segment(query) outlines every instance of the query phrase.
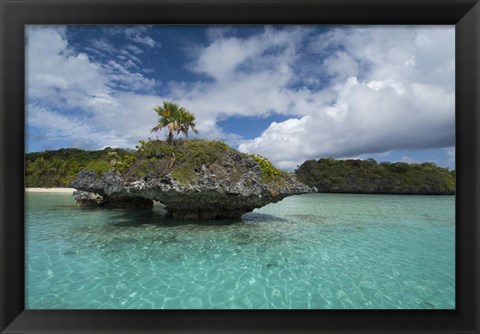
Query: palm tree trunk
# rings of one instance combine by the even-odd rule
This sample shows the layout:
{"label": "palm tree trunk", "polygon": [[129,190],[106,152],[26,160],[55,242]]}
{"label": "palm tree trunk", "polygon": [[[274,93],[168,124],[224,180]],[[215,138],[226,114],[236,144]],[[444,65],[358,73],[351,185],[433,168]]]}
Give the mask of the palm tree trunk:
{"label": "palm tree trunk", "polygon": [[167,139],[167,143],[171,145],[173,145],[173,132],[171,131],[169,131]]}

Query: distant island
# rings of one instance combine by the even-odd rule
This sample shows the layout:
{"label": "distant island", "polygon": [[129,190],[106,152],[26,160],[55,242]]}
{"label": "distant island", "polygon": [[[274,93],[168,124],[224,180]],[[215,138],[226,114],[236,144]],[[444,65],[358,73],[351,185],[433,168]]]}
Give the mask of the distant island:
{"label": "distant island", "polygon": [[295,173],[299,181],[316,188],[318,192],[329,193],[351,193],[374,194],[415,194],[438,195],[450,195],[455,194],[455,172],[438,166],[430,162],[421,163],[385,162],[377,163],[374,159],[360,160],[337,160],[329,158],[325,158],[317,160],[308,160],[298,167]]}

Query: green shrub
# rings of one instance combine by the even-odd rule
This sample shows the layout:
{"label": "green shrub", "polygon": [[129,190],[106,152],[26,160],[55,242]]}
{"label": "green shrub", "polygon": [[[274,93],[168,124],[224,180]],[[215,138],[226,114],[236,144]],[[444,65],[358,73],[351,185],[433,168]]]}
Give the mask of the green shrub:
{"label": "green shrub", "polygon": [[150,159],[154,158],[158,159],[169,158],[175,158],[175,165],[185,165],[194,168],[205,164],[209,164],[213,163],[228,150],[232,150],[229,146],[222,142],[217,141],[198,140],[175,140],[171,146],[167,142],[158,140],[154,141],[140,141],[134,156],[139,160],[144,159]]}
{"label": "green shrub", "polygon": [[103,160],[100,160],[96,161],[91,161],[83,168],[84,170],[93,171],[97,172],[97,175],[100,176],[112,169],[112,167],[111,163]]}
{"label": "green shrub", "polygon": [[123,172],[124,172],[129,169],[132,164],[136,161],[136,157],[133,155],[126,155],[119,161],[118,161],[115,167],[118,171]]}
{"label": "green shrub", "polygon": [[261,177],[263,182],[268,183],[275,180],[276,179],[280,176],[284,174],[281,170],[273,166],[273,164],[267,159],[259,155],[255,154],[248,154],[248,156],[255,160],[259,166],[261,170]]}
{"label": "green shrub", "polygon": [[117,168],[127,180],[132,180],[140,178],[150,174],[161,176],[169,173],[180,182],[185,184],[192,182],[197,176],[194,170],[202,165],[213,164],[228,151],[233,149],[224,143],[217,141],[197,140],[174,140],[172,144],[169,144],[165,141],[157,140],[145,141],[141,140],[137,146],[137,150],[130,155],[125,156],[123,160],[119,163]]}
{"label": "green shrub", "polygon": [[181,167],[177,169],[176,169],[171,173],[173,178],[182,184],[188,184],[196,180],[197,178],[197,174],[191,168],[185,167]]}

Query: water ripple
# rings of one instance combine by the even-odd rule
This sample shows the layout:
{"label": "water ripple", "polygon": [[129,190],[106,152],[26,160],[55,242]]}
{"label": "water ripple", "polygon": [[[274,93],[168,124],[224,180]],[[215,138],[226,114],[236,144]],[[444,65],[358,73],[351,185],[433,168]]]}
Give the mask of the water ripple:
{"label": "water ripple", "polygon": [[27,194],[26,213],[26,308],[57,309],[398,309],[451,309],[455,307],[455,278],[454,271],[455,227],[454,196],[393,196],[326,194],[312,194],[290,197],[245,215],[240,220],[210,221],[176,221],[165,216],[163,210],[141,211],[81,209],[75,207],[71,196],[52,194]]}

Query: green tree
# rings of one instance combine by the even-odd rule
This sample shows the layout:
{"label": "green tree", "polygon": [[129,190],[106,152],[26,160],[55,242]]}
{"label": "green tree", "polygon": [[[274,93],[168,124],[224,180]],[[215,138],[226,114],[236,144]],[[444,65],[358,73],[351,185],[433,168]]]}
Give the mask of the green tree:
{"label": "green tree", "polygon": [[86,165],[84,169],[90,171],[94,171],[98,173],[100,175],[102,175],[111,169],[111,163],[107,161],[101,160],[94,160],[92,161],[91,161]]}
{"label": "green tree", "polygon": [[42,157],[35,159],[32,163],[27,166],[27,172],[28,172],[37,177],[45,175],[48,169],[48,164],[46,160]]}
{"label": "green tree", "polygon": [[151,129],[151,132],[155,132],[160,130],[164,128],[167,130],[167,141],[169,144],[173,144],[174,137],[178,136],[181,132],[188,138],[188,131],[191,130],[196,133],[198,133],[195,127],[196,125],[195,119],[196,119],[195,115],[194,115],[183,107],[179,107],[176,103],[170,102],[163,102],[163,107],[158,106],[153,109],[158,115],[159,117],[157,125]]}
{"label": "green tree", "polygon": [[53,158],[52,160],[48,162],[48,178],[52,181],[55,186],[65,186],[67,183],[68,166],[66,162],[66,161],[57,158]]}
{"label": "green tree", "polygon": [[180,132],[184,134],[187,139],[188,137],[188,131],[191,130],[196,133],[198,134],[198,130],[195,128],[196,124],[195,119],[196,121],[196,119],[195,115],[194,115],[188,111],[183,108],[179,110],[178,117],[178,119],[177,136]]}

